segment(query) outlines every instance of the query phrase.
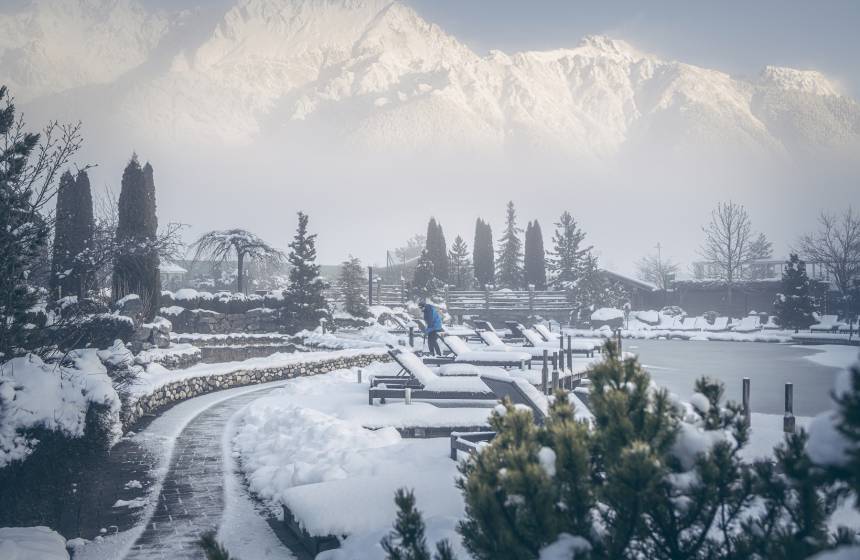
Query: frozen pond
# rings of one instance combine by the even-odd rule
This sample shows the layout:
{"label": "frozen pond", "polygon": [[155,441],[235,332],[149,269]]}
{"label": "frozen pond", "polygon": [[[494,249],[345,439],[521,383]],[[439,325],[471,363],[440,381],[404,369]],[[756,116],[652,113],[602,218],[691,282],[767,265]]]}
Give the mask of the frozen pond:
{"label": "frozen pond", "polygon": [[829,395],[835,373],[856,359],[860,350],[856,347],[820,346],[801,346],[782,344],[725,342],[705,342],[670,340],[624,340],[624,350],[636,352],[655,382],[686,399],[691,395],[695,379],[704,375],[724,382],[726,398],[740,402],[743,377],[751,377],[751,407],[754,412],[780,414],[784,412],[784,383],[794,382],[794,413],[799,416],[811,416],[833,407]]}

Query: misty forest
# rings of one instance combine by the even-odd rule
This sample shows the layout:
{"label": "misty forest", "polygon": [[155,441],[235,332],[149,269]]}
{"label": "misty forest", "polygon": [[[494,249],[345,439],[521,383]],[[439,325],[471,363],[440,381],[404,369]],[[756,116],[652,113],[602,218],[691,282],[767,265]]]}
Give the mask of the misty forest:
{"label": "misty forest", "polygon": [[660,4],[393,0],[1,0],[0,5],[0,560],[287,559],[349,560],[860,559],[860,72],[860,6],[848,1]]}

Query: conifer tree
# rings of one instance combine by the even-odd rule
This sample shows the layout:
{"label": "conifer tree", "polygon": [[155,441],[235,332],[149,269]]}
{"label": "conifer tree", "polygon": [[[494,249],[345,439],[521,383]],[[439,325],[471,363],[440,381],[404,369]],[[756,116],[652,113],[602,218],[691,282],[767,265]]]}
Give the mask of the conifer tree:
{"label": "conifer tree", "polygon": [[157,311],[161,288],[160,283],[155,190],[152,166],[148,162],[142,169],[135,153],[123,172],[118,208],[118,220],[116,236],[117,255],[114,260],[112,298],[116,301],[129,294],[138,294],[144,304],[145,318],[152,319]]}
{"label": "conifer tree", "polygon": [[523,286],[523,257],[522,242],[518,235],[523,231],[516,225],[516,212],[513,202],[509,201],[507,206],[505,230],[499,242],[497,269],[497,283],[501,288],[518,289]]}
{"label": "conifer tree", "polygon": [[454,280],[457,289],[462,290],[466,288],[470,265],[469,258],[469,249],[467,245],[460,235],[457,235],[452,245],[449,255],[451,279]]}
{"label": "conifer tree", "polygon": [[38,301],[39,293],[30,282],[30,274],[38,265],[38,260],[48,242],[49,229],[46,223],[30,204],[33,189],[23,181],[30,157],[39,142],[39,135],[30,133],[15,134],[15,106],[6,99],[7,91],[5,86],[0,86],[0,103],[4,103],[6,107],[0,106],[0,141],[4,141],[0,146],[0,361],[24,351],[29,331],[27,313]]}
{"label": "conifer tree", "polygon": [[419,257],[414,273],[412,287],[413,297],[417,299],[430,298],[434,298],[438,293],[440,289],[440,283],[435,276],[434,268],[434,264],[425,248]]}
{"label": "conifer tree", "polygon": [[85,171],[80,171],[75,179],[68,170],[61,177],[57,197],[52,265],[50,284],[53,297],[72,296],[84,297],[93,286],[93,240],[94,228],[93,205],[89,179]]}
{"label": "conifer tree", "polygon": [[484,286],[494,283],[495,275],[495,260],[493,247],[492,230],[489,224],[478,218],[476,224],[475,235],[473,249],[473,263],[475,278],[479,285]]}
{"label": "conifer tree", "polygon": [[[402,488],[395,493],[395,503],[398,509],[393,531],[381,541],[381,545],[386,554],[386,560],[431,560],[425,537],[425,525],[421,512],[416,509],[414,493]],[[435,554],[432,555],[432,560],[454,560],[453,552],[447,540],[437,542]]]}
{"label": "conifer tree", "polygon": [[529,222],[525,234],[525,250],[524,257],[525,279],[526,286],[533,285],[538,290],[545,290],[547,286],[545,252],[540,225],[536,219],[534,222]]}
{"label": "conifer tree", "polygon": [[440,282],[444,283],[448,281],[448,252],[443,230],[441,225],[432,217],[428,224],[426,243],[426,247],[428,254],[434,265],[435,276]]}
{"label": "conifer tree", "polygon": [[365,270],[359,258],[350,255],[348,259],[343,262],[341,268],[339,281],[344,300],[344,311],[355,317],[359,317],[364,318],[369,316],[365,286]]}
{"label": "conifer tree", "polygon": [[291,267],[289,273],[289,285],[286,293],[288,300],[285,309],[287,316],[287,324],[292,328],[297,330],[317,328],[321,320],[329,315],[328,304],[323,293],[327,285],[320,276],[320,268],[316,261],[316,254],[315,243],[317,235],[308,233],[308,216],[302,212],[298,212],[298,226],[293,241],[289,244],[290,252],[288,256],[288,262]]}
{"label": "conifer tree", "polygon": [[592,247],[583,245],[585,238],[585,233],[581,230],[573,217],[569,212],[565,211],[560,217],[553,236],[553,251],[547,264],[551,274],[551,285],[557,289],[570,290],[581,276]]}
{"label": "conifer tree", "polygon": [[777,295],[774,305],[777,324],[784,328],[799,330],[807,328],[815,322],[813,315],[814,306],[810,291],[810,282],[806,272],[806,263],[795,254],[791,254],[789,259],[786,263],[782,278],[782,290]]}

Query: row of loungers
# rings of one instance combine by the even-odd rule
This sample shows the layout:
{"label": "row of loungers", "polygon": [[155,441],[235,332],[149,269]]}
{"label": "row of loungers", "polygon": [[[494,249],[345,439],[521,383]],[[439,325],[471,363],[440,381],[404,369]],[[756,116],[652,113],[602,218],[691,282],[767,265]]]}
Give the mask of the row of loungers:
{"label": "row of loungers", "polygon": [[[473,364],[459,363],[451,361],[439,367],[439,373],[434,372],[425,362],[411,351],[392,347],[388,352],[401,369],[395,376],[374,376],[370,381],[368,400],[371,405],[378,399],[382,404],[387,399],[405,399],[406,389],[410,390],[411,398],[437,400],[495,400],[493,391],[489,391],[482,377],[494,371],[502,375],[521,380],[531,386],[542,384],[542,373],[534,370],[514,370],[508,373],[497,366],[493,367],[483,363],[481,371],[476,370]],[[572,388],[580,381],[586,365],[582,363],[582,367],[558,372],[558,382],[561,387]]]}

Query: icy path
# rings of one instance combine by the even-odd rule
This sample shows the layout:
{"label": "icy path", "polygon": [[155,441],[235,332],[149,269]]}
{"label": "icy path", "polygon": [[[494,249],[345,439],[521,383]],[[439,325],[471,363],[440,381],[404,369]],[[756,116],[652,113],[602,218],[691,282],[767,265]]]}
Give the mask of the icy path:
{"label": "icy path", "polygon": [[219,536],[231,550],[252,548],[255,558],[277,557],[290,559],[293,555],[280,543],[264,519],[258,514],[237,477],[230,456],[230,418],[248,404],[271,391],[272,387],[240,394],[217,403],[204,410],[188,422],[176,438],[169,467],[157,496],[157,503],[142,533],[137,539],[126,557],[128,560],[202,558],[202,551],[196,543],[203,533],[228,526]]}

